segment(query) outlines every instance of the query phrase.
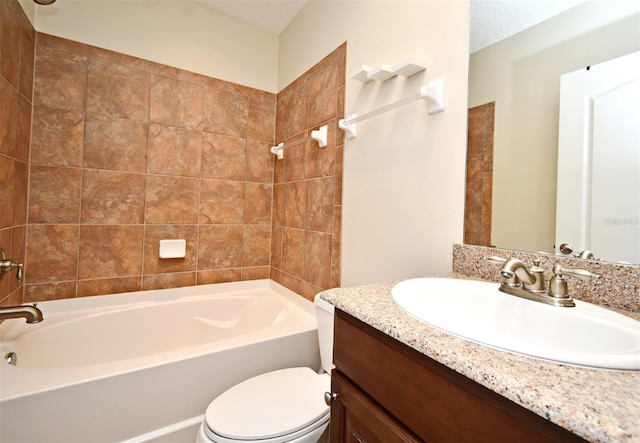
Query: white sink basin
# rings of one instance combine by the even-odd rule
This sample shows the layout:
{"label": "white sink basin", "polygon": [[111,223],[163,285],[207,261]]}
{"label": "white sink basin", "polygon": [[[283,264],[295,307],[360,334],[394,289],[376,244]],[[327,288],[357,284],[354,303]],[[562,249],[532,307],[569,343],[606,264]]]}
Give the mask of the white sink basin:
{"label": "white sink basin", "polygon": [[640,370],[640,323],[628,317],[592,304],[575,300],[576,307],[558,307],[524,299],[500,292],[498,283],[451,279],[423,278],[404,281],[392,288],[392,298],[404,311],[421,321],[444,331],[478,343],[503,350],[556,362],[598,368],[624,370]]}

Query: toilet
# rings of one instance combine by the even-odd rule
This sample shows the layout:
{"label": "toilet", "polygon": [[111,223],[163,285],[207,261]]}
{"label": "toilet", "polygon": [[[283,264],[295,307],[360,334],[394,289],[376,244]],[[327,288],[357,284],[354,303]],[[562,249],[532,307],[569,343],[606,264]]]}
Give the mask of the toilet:
{"label": "toilet", "polygon": [[329,424],[330,407],[326,405],[324,398],[325,392],[330,392],[330,372],[332,368],[334,306],[316,296],[314,301],[318,326],[318,336],[322,367],[321,374],[307,367],[297,367],[278,370],[256,376],[231,387],[213,400],[206,409],[204,420],[199,429],[195,443],[249,443],[253,442],[268,443],[293,442],[298,443],[316,443]]}

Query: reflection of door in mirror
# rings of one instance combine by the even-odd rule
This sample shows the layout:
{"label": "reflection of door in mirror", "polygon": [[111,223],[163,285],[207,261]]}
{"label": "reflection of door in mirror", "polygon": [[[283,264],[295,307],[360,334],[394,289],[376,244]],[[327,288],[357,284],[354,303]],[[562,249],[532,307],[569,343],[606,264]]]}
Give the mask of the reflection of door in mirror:
{"label": "reflection of door in mirror", "polygon": [[464,233],[464,244],[491,246],[491,235],[493,164],[493,146],[494,124],[495,102],[485,104],[471,108],[468,112],[468,135],[466,177],[466,191]]}
{"label": "reflection of door in mirror", "polygon": [[631,54],[561,76],[560,121],[558,163],[558,188],[556,228],[556,245],[571,243],[575,250],[590,250],[598,257],[615,257],[619,260],[634,263],[640,263],[640,125],[640,52]]}

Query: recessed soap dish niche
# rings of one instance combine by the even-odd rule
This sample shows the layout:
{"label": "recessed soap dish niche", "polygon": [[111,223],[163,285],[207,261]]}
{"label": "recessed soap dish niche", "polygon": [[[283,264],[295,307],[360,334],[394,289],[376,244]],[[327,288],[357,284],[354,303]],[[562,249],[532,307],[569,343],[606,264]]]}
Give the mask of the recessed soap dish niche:
{"label": "recessed soap dish niche", "polygon": [[427,65],[422,61],[417,59],[409,58],[398,63],[392,66],[386,64],[382,64],[375,67],[371,67],[367,65],[362,65],[350,74],[350,78],[365,83],[375,80],[383,82],[397,76],[409,77],[425,70]]}

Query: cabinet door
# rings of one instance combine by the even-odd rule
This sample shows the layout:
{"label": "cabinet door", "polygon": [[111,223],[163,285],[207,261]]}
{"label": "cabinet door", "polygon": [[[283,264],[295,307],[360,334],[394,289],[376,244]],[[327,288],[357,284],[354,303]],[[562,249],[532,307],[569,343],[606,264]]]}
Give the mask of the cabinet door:
{"label": "cabinet door", "polygon": [[376,443],[417,442],[421,441],[404,426],[384,410],[373,400],[338,371],[334,370],[332,376],[332,392],[338,395],[331,406],[330,439],[332,443],[342,442],[357,443]]}

